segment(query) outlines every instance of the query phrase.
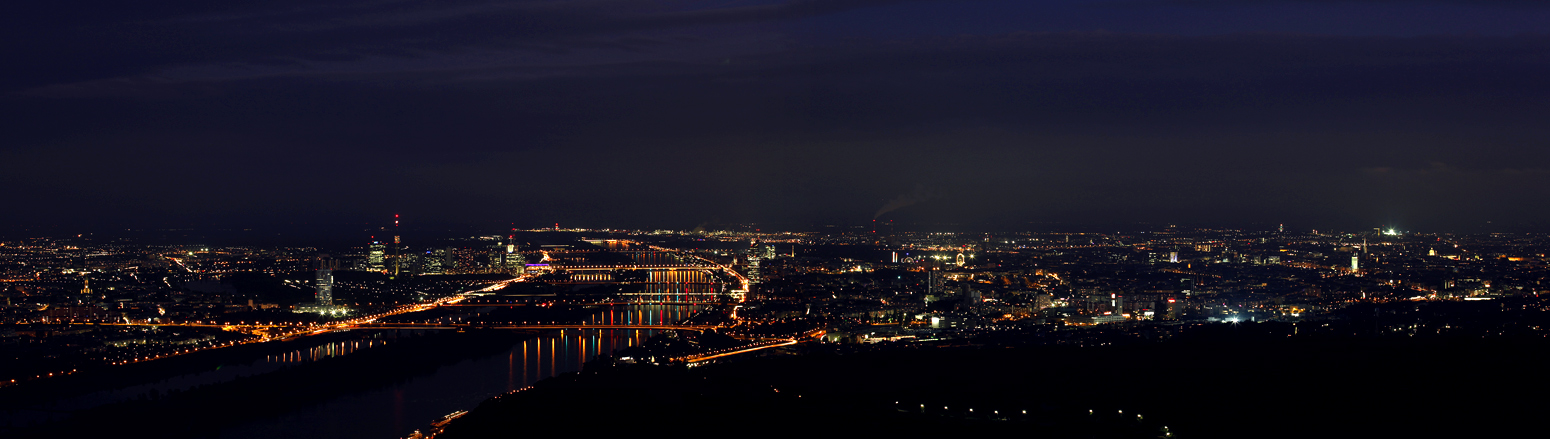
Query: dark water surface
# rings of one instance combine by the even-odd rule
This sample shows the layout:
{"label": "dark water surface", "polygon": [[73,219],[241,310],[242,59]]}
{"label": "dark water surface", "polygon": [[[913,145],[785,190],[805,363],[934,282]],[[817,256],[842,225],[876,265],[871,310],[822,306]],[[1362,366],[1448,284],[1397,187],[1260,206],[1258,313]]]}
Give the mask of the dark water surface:
{"label": "dark water surface", "polygon": [[[376,439],[405,437],[415,430],[424,430],[429,423],[455,411],[472,409],[485,399],[529,385],[541,379],[581,369],[583,364],[596,356],[639,344],[659,331],[614,329],[610,330],[567,330],[550,332],[519,342],[500,354],[469,359],[438,368],[435,372],[366,392],[340,396],[323,403],[304,406],[279,417],[226,428],[219,437],[234,439],[287,437],[291,438]],[[606,310],[595,317],[600,321],[656,323],[689,317],[695,307],[685,306],[637,305]]]}

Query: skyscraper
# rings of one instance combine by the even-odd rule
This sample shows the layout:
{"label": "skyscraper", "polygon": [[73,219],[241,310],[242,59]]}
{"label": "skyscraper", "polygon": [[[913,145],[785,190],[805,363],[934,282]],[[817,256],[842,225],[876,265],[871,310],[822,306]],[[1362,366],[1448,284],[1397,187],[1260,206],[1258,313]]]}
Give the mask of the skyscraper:
{"label": "skyscraper", "polygon": [[332,291],[333,279],[332,272],[338,265],[337,261],[329,258],[327,254],[320,254],[315,259],[317,269],[315,282],[316,294],[315,300],[317,305],[321,307],[329,307],[333,305],[332,298]]}
{"label": "skyscraper", "polygon": [[502,255],[502,267],[506,273],[514,275],[522,275],[525,271],[526,261],[524,256],[520,253],[516,251],[516,247],[514,241],[514,234],[508,236],[505,251]]}
{"label": "skyscraper", "polygon": [[420,257],[420,268],[419,272],[422,274],[440,274],[444,273],[443,263],[445,259],[445,251],[441,249],[431,249],[424,252]]}
{"label": "skyscraper", "polygon": [[750,256],[747,258],[748,264],[748,279],[750,284],[754,284],[759,283],[762,279],[760,269],[761,258],[758,256]]}
{"label": "skyscraper", "polygon": [[385,246],[381,241],[373,240],[368,247],[367,260],[367,270],[377,272],[384,272],[384,268]]}

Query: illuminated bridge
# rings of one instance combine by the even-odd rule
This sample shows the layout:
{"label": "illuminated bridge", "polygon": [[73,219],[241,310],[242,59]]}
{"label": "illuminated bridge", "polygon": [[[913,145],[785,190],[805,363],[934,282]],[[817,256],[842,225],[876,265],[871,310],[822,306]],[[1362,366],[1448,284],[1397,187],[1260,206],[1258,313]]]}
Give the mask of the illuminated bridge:
{"label": "illuminated bridge", "polygon": [[356,328],[432,329],[525,329],[542,330],[565,329],[619,329],[690,330],[701,331],[718,327],[713,325],[675,325],[653,324],[579,324],[549,323],[519,324],[497,323],[385,323],[375,322],[352,325]]}
{"label": "illuminated bridge", "polygon": [[[607,265],[552,265],[529,267],[534,272],[557,272],[566,274],[565,278],[545,280],[549,284],[576,285],[617,283],[622,281],[639,286],[639,291],[622,292],[617,296],[629,303],[710,303],[712,298],[725,294],[737,297],[744,291],[746,284],[735,272],[719,266],[695,264],[629,264]],[[638,274],[632,279],[620,279],[617,271],[632,271]],[[724,271],[728,275],[718,275],[716,271]]]}
{"label": "illuminated bridge", "polygon": [[578,271],[603,271],[626,270],[711,270],[718,269],[718,267],[706,265],[674,264],[626,264],[604,265],[573,265],[551,264],[529,264],[528,270],[555,270]]}
{"label": "illuminated bridge", "polygon": [[[541,263],[528,264],[527,268],[530,273],[565,273],[564,278],[543,280],[547,283],[577,285],[618,283],[622,282],[644,286],[642,290],[619,294],[628,303],[672,303],[685,304],[708,303],[707,299],[725,294],[740,299],[748,289],[750,281],[732,268],[694,254],[650,245],[649,249],[618,249],[574,251],[544,250]],[[593,263],[577,259],[591,253],[604,252],[629,255],[629,263]],[[621,272],[633,272],[628,276],[617,276]],[[636,246],[640,243],[627,242]]]}

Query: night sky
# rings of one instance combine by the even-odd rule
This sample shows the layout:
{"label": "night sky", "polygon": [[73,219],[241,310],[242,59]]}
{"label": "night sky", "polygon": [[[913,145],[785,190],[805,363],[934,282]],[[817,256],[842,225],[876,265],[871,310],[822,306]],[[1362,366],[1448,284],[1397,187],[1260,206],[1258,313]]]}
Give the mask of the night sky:
{"label": "night sky", "polygon": [[1550,231],[1550,1],[995,1],[620,1],[170,1],[156,2],[24,2],[0,12],[0,121],[0,183],[7,189],[0,227],[277,227],[281,225],[379,223],[394,213],[433,224],[669,228],[740,222],[771,224],[860,223],[879,218],[914,223],[992,224],[1007,229],[1040,229],[1042,224],[1170,223],[1203,226],[1362,230],[1385,225],[1425,232]]}

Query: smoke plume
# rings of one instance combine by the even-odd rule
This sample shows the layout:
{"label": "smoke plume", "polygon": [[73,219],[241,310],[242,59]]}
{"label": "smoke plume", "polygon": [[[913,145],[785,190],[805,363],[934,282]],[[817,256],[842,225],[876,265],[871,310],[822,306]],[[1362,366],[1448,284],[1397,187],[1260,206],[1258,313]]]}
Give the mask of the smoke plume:
{"label": "smoke plume", "polygon": [[909,193],[903,194],[884,204],[874,215],[874,220],[886,213],[929,200],[935,196],[934,191],[928,189],[921,185],[917,185],[913,191]]}

